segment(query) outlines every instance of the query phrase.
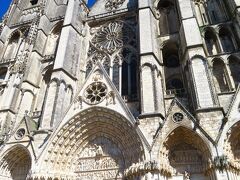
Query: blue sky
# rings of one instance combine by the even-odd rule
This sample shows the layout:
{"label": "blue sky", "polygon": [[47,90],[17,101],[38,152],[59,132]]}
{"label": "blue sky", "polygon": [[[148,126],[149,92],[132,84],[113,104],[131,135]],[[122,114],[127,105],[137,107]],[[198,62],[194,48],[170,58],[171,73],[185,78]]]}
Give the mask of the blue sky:
{"label": "blue sky", "polygon": [[[13,0],[0,0],[0,20],[2,17],[6,12],[10,4],[10,2]],[[93,4],[94,4],[96,0],[89,0],[88,4],[90,8]]]}
{"label": "blue sky", "polygon": [[3,15],[4,15],[8,8],[11,1],[12,0],[0,0],[0,19],[1,19]]}

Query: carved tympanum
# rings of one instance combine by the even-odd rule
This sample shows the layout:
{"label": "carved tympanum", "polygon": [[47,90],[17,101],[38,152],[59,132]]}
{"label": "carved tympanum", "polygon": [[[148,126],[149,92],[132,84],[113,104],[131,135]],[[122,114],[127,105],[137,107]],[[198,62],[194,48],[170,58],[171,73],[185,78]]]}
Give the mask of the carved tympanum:
{"label": "carved tympanum", "polygon": [[87,145],[79,155],[79,157],[77,161],[77,168],[76,166],[75,172],[77,175],[77,179],[86,180],[94,179],[98,180],[103,179],[122,179],[123,175],[124,163],[121,150],[118,147],[118,146],[109,139],[104,137],[98,137]]}

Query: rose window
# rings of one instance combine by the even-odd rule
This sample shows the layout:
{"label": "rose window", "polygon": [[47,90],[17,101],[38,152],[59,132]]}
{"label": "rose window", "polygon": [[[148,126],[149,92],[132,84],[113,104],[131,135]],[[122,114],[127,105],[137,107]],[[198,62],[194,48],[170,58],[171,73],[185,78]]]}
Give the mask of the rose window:
{"label": "rose window", "polygon": [[24,136],[26,132],[24,128],[19,129],[16,133],[15,138],[19,140],[22,139],[23,139]]}
{"label": "rose window", "polygon": [[115,22],[111,23],[108,24],[108,25],[101,28],[100,29],[95,35],[92,41],[93,45],[97,48],[101,50],[106,51],[111,54],[122,47],[123,45],[123,34],[122,36],[123,23]]}
{"label": "rose window", "polygon": [[107,88],[105,84],[101,82],[95,82],[91,84],[90,84],[85,91],[85,101],[90,104],[96,104],[102,102],[105,97],[106,97],[107,93]]}
{"label": "rose window", "polygon": [[184,115],[181,113],[175,113],[173,116],[173,120],[176,122],[180,122],[184,119]]}

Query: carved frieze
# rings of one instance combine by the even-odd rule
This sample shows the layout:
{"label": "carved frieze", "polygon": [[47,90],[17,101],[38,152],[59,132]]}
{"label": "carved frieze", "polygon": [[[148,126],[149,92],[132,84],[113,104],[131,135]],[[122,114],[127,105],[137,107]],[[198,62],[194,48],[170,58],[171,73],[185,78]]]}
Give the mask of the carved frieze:
{"label": "carved frieze", "polygon": [[107,1],[105,5],[106,10],[111,11],[116,10],[116,9],[120,8],[125,1],[126,0],[107,0]]}
{"label": "carved frieze", "polygon": [[124,163],[123,159],[122,154],[118,146],[109,139],[104,137],[98,137],[87,145],[80,154],[76,164],[78,164],[76,168],[75,167],[75,172],[77,175],[77,179],[81,180],[98,179],[122,179],[123,175]]}

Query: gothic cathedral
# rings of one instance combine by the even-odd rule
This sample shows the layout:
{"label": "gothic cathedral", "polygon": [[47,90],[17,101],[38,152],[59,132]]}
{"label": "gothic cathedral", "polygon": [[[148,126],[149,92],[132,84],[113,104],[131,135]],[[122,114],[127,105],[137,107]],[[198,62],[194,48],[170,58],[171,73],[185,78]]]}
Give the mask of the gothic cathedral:
{"label": "gothic cathedral", "polygon": [[0,25],[0,180],[240,180],[240,5],[240,0],[97,0],[90,8],[88,0],[13,0]]}

